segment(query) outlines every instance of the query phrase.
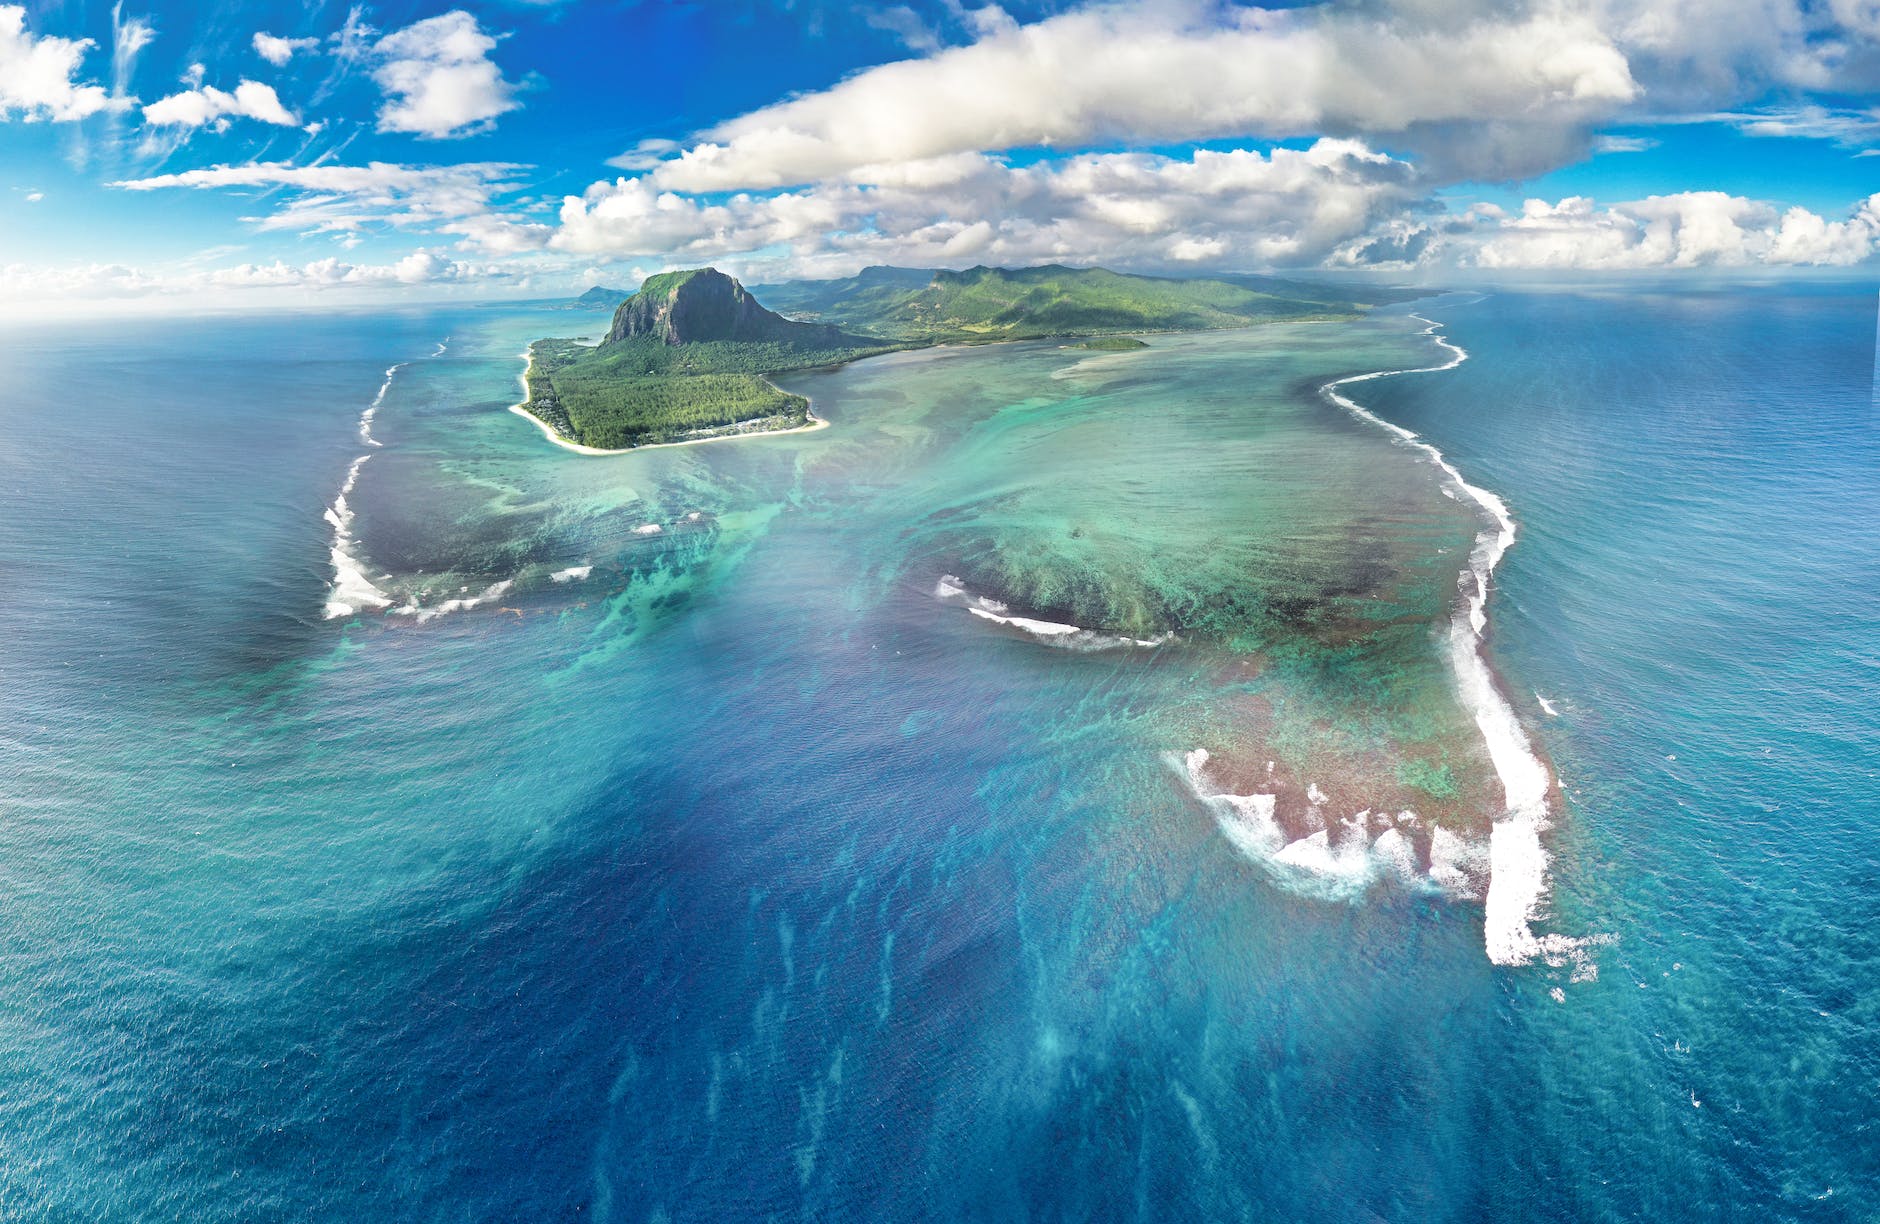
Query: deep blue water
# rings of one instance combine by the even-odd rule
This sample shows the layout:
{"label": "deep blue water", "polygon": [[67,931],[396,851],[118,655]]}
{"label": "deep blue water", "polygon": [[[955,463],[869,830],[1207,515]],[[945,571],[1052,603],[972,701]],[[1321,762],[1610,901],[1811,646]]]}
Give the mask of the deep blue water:
{"label": "deep blue water", "polygon": [[[917,555],[970,504],[974,446],[1044,446],[1125,415],[1154,380],[1103,399],[1037,402],[1064,358],[1024,346],[864,364],[818,384],[823,433],[587,462],[558,452],[507,412],[525,340],[572,324],[525,308],[14,330],[0,336],[12,383],[0,451],[0,1217],[27,1219],[787,1219],[1870,1220],[1880,1209],[1880,803],[1880,460],[1871,294],[1761,290],[1727,294],[1455,296],[1422,306],[1472,358],[1454,371],[1364,384],[1366,404],[1423,434],[1515,509],[1523,534],[1497,575],[1493,646],[1513,700],[1571,797],[1555,831],[1551,932],[1605,937],[1591,982],[1562,967],[1488,965],[1479,906],[1383,887],[1354,904],[1290,894],[1237,853],[1167,765],[1219,672],[1197,649],[1074,654],[995,634],[934,602]],[[1175,342],[1185,400],[1247,419],[1225,450],[1277,437],[1312,463],[1282,506],[1337,478],[1393,500],[1381,522],[1430,547],[1450,528],[1414,494],[1429,469],[1316,398],[1310,373],[1411,364],[1428,346],[1400,320]],[[370,451],[351,502],[367,571],[398,603],[490,598],[446,615],[327,617],[333,530],[323,518],[351,461]],[[358,418],[396,362],[396,372],[365,448]]]}

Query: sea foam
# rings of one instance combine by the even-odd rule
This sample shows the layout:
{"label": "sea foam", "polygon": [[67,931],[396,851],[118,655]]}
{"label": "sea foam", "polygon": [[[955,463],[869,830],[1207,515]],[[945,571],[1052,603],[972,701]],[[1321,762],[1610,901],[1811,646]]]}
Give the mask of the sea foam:
{"label": "sea foam", "polygon": [[392,602],[366,575],[361,561],[355,554],[355,542],[352,530],[354,513],[347,500],[357,484],[361,470],[370,457],[369,453],[358,457],[350,464],[338,494],[323,515],[334,531],[329,552],[334,575],[324,610],[327,619],[351,615],[364,608],[384,608]]}
{"label": "sea foam", "polygon": [[514,579],[504,579],[491,584],[476,596],[461,596],[445,600],[435,605],[421,606],[414,597],[405,604],[392,610],[394,615],[410,616],[420,623],[426,622],[441,616],[488,604],[508,593],[514,586]]}
{"label": "sea foam", "polygon": [[[1423,333],[1451,355],[1447,361],[1422,368],[1378,371],[1334,380],[1320,388],[1326,397],[1350,413],[1387,431],[1402,443],[1422,451],[1443,472],[1451,488],[1480,507],[1487,521],[1458,580],[1463,601],[1449,629],[1449,657],[1463,703],[1473,714],[1505,793],[1503,811],[1492,824],[1489,851],[1489,883],[1485,905],[1485,949],[1492,963],[1523,965],[1540,956],[1555,964],[1583,942],[1556,935],[1537,937],[1532,930],[1546,899],[1549,857],[1540,837],[1550,826],[1551,778],[1496,681],[1483,650],[1491,576],[1516,537],[1516,522],[1503,498],[1466,480],[1441,451],[1408,429],[1381,418],[1344,394],[1340,388],[1399,374],[1442,372],[1459,366],[1469,354],[1443,336],[1436,322],[1412,315],[1427,325]],[[1443,867],[1444,877],[1453,878],[1454,862]]]}
{"label": "sea foam", "polygon": [[1460,897],[1469,896],[1469,872],[1456,869],[1450,858],[1461,853],[1462,839],[1438,827],[1432,836],[1443,848],[1443,857],[1432,856],[1431,870],[1426,873],[1417,865],[1415,848],[1407,831],[1417,825],[1417,816],[1408,810],[1391,815],[1366,809],[1328,821],[1322,811],[1327,803],[1315,785],[1310,786],[1311,815],[1322,827],[1302,837],[1291,838],[1276,818],[1278,795],[1271,793],[1235,794],[1221,790],[1209,771],[1210,753],[1202,747],[1169,758],[1196,797],[1210,809],[1227,840],[1246,857],[1262,867],[1274,883],[1294,893],[1328,901],[1358,902],[1383,881]]}
{"label": "sea foam", "polygon": [[[336,497],[322,515],[332,528],[329,556],[334,573],[323,612],[326,619],[349,616],[365,609],[388,609],[394,600],[368,577],[353,528],[354,512],[349,501],[372,450],[351,461]],[[360,443],[378,450],[384,444],[373,434],[373,424],[398,374],[409,362],[397,362],[387,368],[376,394],[361,413],[356,427]],[[447,336],[432,356],[441,355],[449,341]]]}
{"label": "sea foam", "polygon": [[1074,624],[1011,615],[1009,607],[1005,603],[972,593],[958,577],[944,574],[934,587],[933,596],[940,601],[961,604],[975,617],[1016,630],[1042,643],[1075,650],[1103,650],[1127,647],[1157,647],[1171,640],[1174,635],[1166,633],[1152,638],[1142,639],[1090,630]]}
{"label": "sea foam", "polygon": [[398,363],[386,369],[382,384],[374,398],[361,415],[358,427],[358,436],[363,443],[375,447],[384,445],[373,436],[372,425],[377,412],[382,405],[398,371],[402,368],[404,363]]}

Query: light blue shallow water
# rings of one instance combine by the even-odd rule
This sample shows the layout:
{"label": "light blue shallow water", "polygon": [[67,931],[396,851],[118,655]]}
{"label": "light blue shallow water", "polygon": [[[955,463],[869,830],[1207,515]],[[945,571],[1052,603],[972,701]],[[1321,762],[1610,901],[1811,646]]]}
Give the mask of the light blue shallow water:
{"label": "light blue shallow water", "polygon": [[[1412,617],[1459,529],[1424,465],[1315,396],[1324,376],[1428,358],[1408,320],[1162,341],[1134,381],[1051,380],[1068,359],[1034,345],[871,363],[817,382],[822,434],[585,462],[555,451],[508,413],[522,344],[569,317],[496,310],[11,331],[0,340],[14,383],[0,461],[0,1216],[27,1219],[1010,1218],[1867,1220],[1880,1210],[1880,893],[1875,892],[1880,484],[1870,295],[1761,291],[1740,294],[1453,297],[1423,306],[1472,357],[1457,371],[1364,384],[1367,405],[1424,435],[1515,509],[1523,535],[1498,574],[1493,645],[1514,702],[1566,784],[1547,930],[1610,937],[1591,982],[1560,968],[1487,965],[1478,906],[1382,885],[1353,905],[1290,893],[1233,849],[1166,760],[1234,711],[1221,660],[1201,645],[1077,654],[998,634],[932,598],[928,563],[975,556],[960,514],[1017,534],[1059,503],[1024,481],[1078,445],[1123,488],[1119,444],[1200,462],[1183,430],[1218,429],[1235,480],[1298,481],[1298,495],[1229,497],[1216,555],[1265,524],[1261,582],[1400,602]],[[351,501],[365,569],[397,603],[492,598],[438,617],[327,618],[334,492],[356,457],[371,452]],[[1359,505],[1344,545],[1285,551],[1299,497]],[[1197,499],[1155,495],[1154,563],[1209,527]],[[1102,512],[1102,484],[1063,492],[1069,519]],[[363,447],[358,417],[396,362],[399,369]],[[1035,574],[1036,559],[994,533],[999,558]]]}

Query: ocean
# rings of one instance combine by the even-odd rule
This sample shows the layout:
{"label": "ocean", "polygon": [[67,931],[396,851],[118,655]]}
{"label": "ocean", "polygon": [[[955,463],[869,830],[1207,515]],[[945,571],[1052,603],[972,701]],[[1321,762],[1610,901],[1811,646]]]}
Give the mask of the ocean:
{"label": "ocean", "polygon": [[1880,1211],[1880,852],[1872,831],[1880,763],[1880,425],[1871,291],[1780,287],[1448,293],[1353,320],[1150,338],[1146,351],[1100,354],[1043,342],[903,354],[790,378],[831,428],[595,459],[566,453],[508,410],[531,338],[600,332],[604,317],[524,305],[8,327],[0,492],[0,1218],[31,1220],[1007,1219],[1870,1220]]}

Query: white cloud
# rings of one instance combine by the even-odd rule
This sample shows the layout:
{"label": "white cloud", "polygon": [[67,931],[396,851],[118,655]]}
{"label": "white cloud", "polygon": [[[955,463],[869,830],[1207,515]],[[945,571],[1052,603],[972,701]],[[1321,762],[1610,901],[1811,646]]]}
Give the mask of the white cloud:
{"label": "white cloud", "polygon": [[1834,108],[1813,104],[1788,106],[1775,106],[1736,112],[1720,112],[1691,117],[1691,121],[1727,123],[1748,135],[1762,137],[1821,139],[1848,145],[1863,143],[1880,135],[1880,107],[1866,109]]}
{"label": "white cloud", "polygon": [[943,45],[940,36],[920,15],[907,5],[895,5],[863,12],[864,20],[869,26],[890,33],[911,50],[922,53],[929,53],[937,50]]}
{"label": "white cloud", "polygon": [[1174,268],[1201,263],[1247,267],[1314,262],[1422,196],[1412,167],[1353,141],[1325,139],[1304,150],[1197,152],[1184,159],[1141,154],[1092,154],[1017,169],[975,153],[871,168],[868,182],[831,183],[769,196],[743,194],[715,201],[658,189],[646,176],[595,184],[582,196],[565,199],[550,247],[557,251],[624,258],[714,259],[740,255],[775,259],[781,249],[791,271],[840,274],[869,263],[953,264],[1064,261],[1142,268]]}
{"label": "white cloud", "polygon": [[1782,211],[1769,204],[1713,191],[1694,191],[1654,197],[1602,208],[1586,197],[1570,197],[1553,204],[1531,198],[1518,215],[1485,214],[1463,239],[1464,261],[1489,269],[1624,269],[1739,268],[1763,265],[1850,266],[1871,258],[1880,247],[1880,194],[1858,203],[1844,221],[1829,221],[1799,206]]}
{"label": "white cloud", "polygon": [[315,49],[320,45],[317,38],[285,38],[262,32],[255,32],[252,42],[253,48],[264,60],[278,67],[286,65],[296,52]]}
{"label": "white cloud", "polygon": [[133,296],[149,292],[156,287],[158,279],[124,264],[89,264],[49,267],[19,264],[0,265],[0,303],[17,306],[65,297],[102,298]]}
{"label": "white cloud", "polygon": [[245,117],[278,126],[299,126],[300,120],[283,106],[273,86],[244,79],[232,93],[208,85],[177,93],[145,106],[143,112],[144,121],[149,125],[197,128],[212,124],[223,127],[230,118]]}
{"label": "white cloud", "polygon": [[1601,135],[1594,140],[1594,152],[1604,154],[1618,154],[1644,152],[1659,146],[1661,142],[1655,138],[1619,135]]}
{"label": "white cloud", "polygon": [[489,57],[498,39],[482,31],[475,18],[460,9],[416,23],[379,39],[372,49],[379,61],[372,76],[387,96],[378,121],[379,131],[411,133],[433,139],[468,136],[490,129],[498,116],[518,108],[514,87]]}
{"label": "white cloud", "polygon": [[381,265],[353,264],[332,256],[299,265],[278,261],[263,265],[249,263],[217,270],[195,279],[217,287],[234,288],[280,287],[323,288],[343,286],[407,286],[503,276],[501,271],[454,260],[431,250],[420,249],[393,263]]}
{"label": "white cloud", "polygon": [[1500,133],[1474,147],[1481,165],[1532,170],[1530,149],[1555,157],[1564,132],[1608,116],[1638,94],[1624,57],[1589,17],[1553,10],[1513,17],[1386,16],[1325,6],[1285,11],[1190,3],[1084,9],[1028,25],[992,21],[978,42],[920,59],[875,67],[826,90],[776,104],[707,129],[689,150],[656,170],[658,186],[690,191],[774,188],[843,176],[859,166],[1037,145],[1071,147],[1105,141],[1162,142],[1237,136],[1293,137],[1325,134],[1392,133],[1470,152],[1469,142],[1442,126],[1478,123]]}
{"label": "white cloud", "polygon": [[155,39],[156,32],[152,23],[146,18],[125,18],[122,13],[122,0],[112,8],[113,37],[112,42],[112,98],[128,105],[130,81],[139,53]]}
{"label": "white cloud", "polygon": [[97,302],[148,300],[155,309],[169,309],[169,303],[188,300],[203,305],[229,305],[231,293],[239,293],[241,304],[274,301],[285,306],[303,303],[308,292],[331,294],[335,298],[368,300],[386,291],[427,288],[432,292],[466,292],[479,294],[528,284],[528,274],[500,267],[465,262],[422,247],[392,262],[377,264],[353,262],[333,257],[296,264],[280,260],[215,268],[186,264],[149,270],[121,264],[87,264],[58,266],[0,265],[0,313],[41,316],[50,310],[96,309]]}
{"label": "white cloud", "polygon": [[36,203],[41,201],[46,197],[42,191],[34,190],[26,193],[24,197],[25,201],[29,203]]}
{"label": "white cloud", "polygon": [[134,191],[177,189],[218,190],[284,190],[288,199],[268,214],[247,219],[260,230],[347,233],[371,227],[415,227],[461,234],[492,250],[524,250],[541,245],[541,239],[529,240],[529,226],[489,214],[492,199],[513,190],[510,178],[529,167],[510,163],[469,163],[446,166],[413,166],[376,162],[365,165],[294,165],[278,161],[212,167],[111,183],[110,187]]}
{"label": "white cloud", "polygon": [[112,98],[101,85],[75,81],[87,52],[96,45],[92,40],[37,36],[25,30],[25,9],[20,5],[0,5],[0,122],[18,115],[27,120],[75,121],[106,110],[120,110],[129,105],[127,100]]}

